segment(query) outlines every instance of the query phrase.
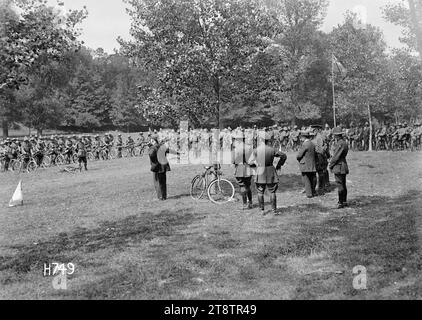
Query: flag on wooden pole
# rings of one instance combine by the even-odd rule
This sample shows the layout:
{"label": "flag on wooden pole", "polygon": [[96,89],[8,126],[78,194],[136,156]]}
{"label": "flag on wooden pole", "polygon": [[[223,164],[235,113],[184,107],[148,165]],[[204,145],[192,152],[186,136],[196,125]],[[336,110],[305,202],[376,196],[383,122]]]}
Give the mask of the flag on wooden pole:
{"label": "flag on wooden pole", "polygon": [[345,78],[347,74],[347,70],[340,62],[333,53],[332,57],[332,61],[334,69],[334,71],[340,73],[343,79]]}
{"label": "flag on wooden pole", "polygon": [[18,185],[10,201],[9,202],[9,207],[13,207],[21,205],[22,207],[23,205],[23,200],[22,185],[22,181],[19,181]]}

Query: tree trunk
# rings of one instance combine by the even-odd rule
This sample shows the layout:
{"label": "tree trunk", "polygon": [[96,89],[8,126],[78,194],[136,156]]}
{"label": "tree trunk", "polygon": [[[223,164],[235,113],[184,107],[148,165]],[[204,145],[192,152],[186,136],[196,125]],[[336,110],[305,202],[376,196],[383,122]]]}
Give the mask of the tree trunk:
{"label": "tree trunk", "polygon": [[43,129],[37,129],[37,136],[40,136],[38,137],[42,136]]}
{"label": "tree trunk", "polygon": [[5,119],[3,119],[2,122],[2,130],[3,138],[7,138],[9,135],[9,130],[8,125],[9,127],[8,121]]}
{"label": "tree trunk", "polygon": [[372,144],[372,138],[373,132],[372,119],[370,106],[368,103],[368,109],[369,125],[370,132],[369,135],[370,133],[369,140],[369,151],[371,152],[373,151]]}
{"label": "tree trunk", "polygon": [[416,5],[414,0],[408,0],[411,18],[412,23],[416,34],[417,47],[420,55],[421,63],[422,61],[422,27],[419,21],[422,19],[422,17],[418,17],[417,14],[417,10]]}
{"label": "tree trunk", "polygon": [[221,104],[220,100],[221,96],[221,90],[220,79],[219,75],[216,75],[215,78],[214,88],[217,98],[217,104],[216,108],[217,110],[216,112],[217,116],[216,116],[218,128],[221,130],[219,131],[223,130],[223,124],[221,118]]}

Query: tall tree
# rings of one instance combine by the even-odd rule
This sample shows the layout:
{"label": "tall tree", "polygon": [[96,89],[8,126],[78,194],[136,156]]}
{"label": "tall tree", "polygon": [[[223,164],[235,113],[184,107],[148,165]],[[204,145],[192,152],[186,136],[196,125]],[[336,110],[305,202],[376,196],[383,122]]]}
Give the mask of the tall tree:
{"label": "tall tree", "polygon": [[[286,87],[276,114],[282,121],[291,120],[311,118],[321,118],[320,109],[326,104],[324,92],[327,81],[326,70],[327,63],[323,46],[326,45],[324,37],[319,31],[326,15],[328,0],[266,0],[267,6],[276,13],[278,24],[282,26],[282,31],[274,40],[279,49],[279,54],[283,56],[287,67],[284,71]],[[314,86],[312,90],[308,82],[311,78]],[[316,92],[322,93],[318,99]]]}
{"label": "tall tree", "polygon": [[349,12],[344,23],[333,30],[330,35],[332,51],[336,56],[344,65],[347,70],[347,77],[341,81],[337,81],[336,88],[338,113],[342,121],[354,120],[357,121],[368,121],[368,108],[372,112],[385,112],[383,100],[385,97],[383,87],[385,78],[388,73],[387,66],[386,45],[383,39],[383,34],[378,28],[368,25],[364,28],[355,28],[355,15]]}
{"label": "tall tree", "polygon": [[1,35],[0,40],[0,58],[2,62],[0,66],[0,101],[6,102],[0,106],[0,114],[2,118],[3,136],[7,136],[9,121],[15,121],[12,101],[6,97],[12,96],[10,92],[19,89],[21,85],[28,83],[28,68],[42,56],[47,56],[51,59],[59,59],[63,53],[73,49],[78,46],[77,37],[79,33],[77,26],[86,16],[86,10],[71,10],[63,14],[56,8],[47,5],[45,1],[39,0],[0,0]]}
{"label": "tall tree", "polygon": [[230,80],[234,74],[240,70],[248,70],[251,66],[251,60],[268,46],[268,39],[279,31],[265,8],[260,2],[251,0],[146,0],[142,1],[128,0],[129,4],[132,8],[129,12],[132,19],[131,34],[134,40],[126,42],[121,40],[123,52],[137,64],[155,72],[156,76],[156,87],[142,92],[152,92],[161,99],[155,103],[149,101],[155,97],[145,97],[141,103],[147,117],[162,114],[162,117],[189,117],[193,122],[200,123],[207,119],[221,126],[221,106],[227,103],[229,97],[225,90],[231,86]]}
{"label": "tall tree", "polygon": [[422,62],[422,0],[403,0],[399,3],[395,3],[385,6],[383,10],[385,19],[390,22],[403,28],[403,35],[400,39],[403,43],[407,44],[410,48],[419,51],[420,58]]}

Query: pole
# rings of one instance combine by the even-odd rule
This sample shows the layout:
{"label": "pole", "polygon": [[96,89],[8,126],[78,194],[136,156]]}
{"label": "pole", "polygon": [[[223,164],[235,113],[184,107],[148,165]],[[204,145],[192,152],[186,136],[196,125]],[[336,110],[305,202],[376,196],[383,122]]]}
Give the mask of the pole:
{"label": "pole", "polygon": [[335,93],[334,75],[334,56],[332,53],[332,86],[333,104],[333,111],[334,127],[337,127],[336,120],[336,113],[335,106],[336,108]]}
{"label": "pole", "polygon": [[371,152],[373,151],[372,144],[373,127],[372,126],[372,117],[371,112],[370,105],[368,102],[367,106],[368,110],[369,124],[370,133],[369,138],[369,150],[367,150]]}

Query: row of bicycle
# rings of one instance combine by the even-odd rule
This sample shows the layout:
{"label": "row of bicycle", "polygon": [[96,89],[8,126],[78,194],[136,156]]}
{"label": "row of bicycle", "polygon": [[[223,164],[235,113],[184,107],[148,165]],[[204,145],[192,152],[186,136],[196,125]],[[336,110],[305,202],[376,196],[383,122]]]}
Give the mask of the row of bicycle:
{"label": "row of bicycle", "polygon": [[[49,168],[55,166],[59,167],[78,163],[79,159],[77,152],[73,147],[62,151],[53,150],[49,150],[43,153],[39,152],[35,152],[30,155],[19,154],[11,158],[4,154],[0,154],[0,170],[4,172],[6,171],[10,171],[18,173],[26,172],[28,173],[33,172],[40,168],[41,169]],[[87,150],[86,157],[88,161],[107,161],[119,158],[139,157],[144,155],[148,149],[147,144],[133,147],[132,146],[112,147],[102,147],[96,150]]]}

